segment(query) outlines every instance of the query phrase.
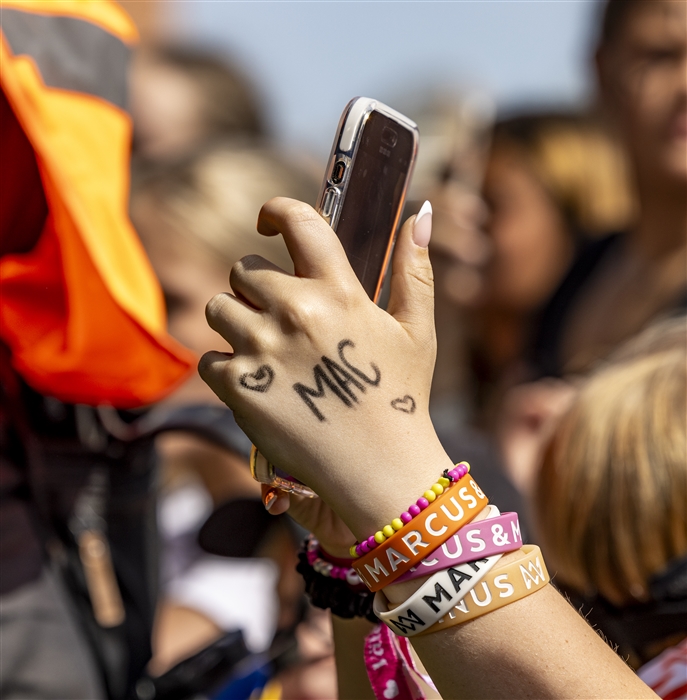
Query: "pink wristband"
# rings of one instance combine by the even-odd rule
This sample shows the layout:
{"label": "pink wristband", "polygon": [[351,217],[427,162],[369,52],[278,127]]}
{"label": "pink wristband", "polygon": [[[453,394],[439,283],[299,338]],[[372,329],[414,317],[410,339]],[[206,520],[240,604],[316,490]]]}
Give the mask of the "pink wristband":
{"label": "pink wristband", "polygon": [[523,545],[517,513],[511,512],[500,514],[496,506],[490,505],[486,518],[480,521],[469,523],[461,528],[448,540],[430,554],[424,560],[397,579],[395,584],[432,574],[449,567],[499,554],[517,550]]}

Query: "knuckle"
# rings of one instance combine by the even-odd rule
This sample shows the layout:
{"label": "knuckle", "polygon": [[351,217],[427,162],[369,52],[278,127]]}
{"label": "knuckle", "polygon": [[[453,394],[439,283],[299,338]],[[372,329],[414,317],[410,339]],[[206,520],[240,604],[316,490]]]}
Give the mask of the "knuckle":
{"label": "knuckle", "polygon": [[206,305],[205,312],[208,322],[211,322],[221,316],[226,305],[226,294],[220,293],[211,298]]}
{"label": "knuckle", "polygon": [[200,376],[204,379],[210,375],[213,369],[212,356],[208,353],[204,353],[200,358],[197,369]]}
{"label": "knuckle", "polygon": [[353,302],[358,300],[361,292],[366,300],[368,298],[361,284],[354,274],[346,274],[342,271],[328,279],[327,290],[333,302],[344,306],[348,306]]}
{"label": "knuckle", "polygon": [[319,304],[314,302],[303,299],[299,299],[297,303],[288,304],[284,309],[283,324],[288,330],[308,330],[318,326],[324,321]]}
{"label": "knuckle", "polygon": [[310,223],[323,220],[309,204],[295,200],[286,200],[287,202],[284,207],[284,219],[287,225],[294,226],[301,224]]}
{"label": "knuckle", "polygon": [[248,272],[255,270],[264,268],[265,264],[265,259],[261,256],[257,254],[249,254],[240,259],[232,268],[232,270],[235,268]]}
{"label": "knuckle", "polygon": [[433,294],[434,284],[434,274],[430,265],[425,268],[412,268],[407,273],[409,277],[419,283],[428,294]]}
{"label": "knuckle", "polygon": [[230,384],[229,379],[232,368],[230,358],[225,358],[220,362],[216,353],[211,352],[203,354],[198,363],[198,372],[200,376],[213,390],[222,400],[226,400],[226,392],[227,388]]}

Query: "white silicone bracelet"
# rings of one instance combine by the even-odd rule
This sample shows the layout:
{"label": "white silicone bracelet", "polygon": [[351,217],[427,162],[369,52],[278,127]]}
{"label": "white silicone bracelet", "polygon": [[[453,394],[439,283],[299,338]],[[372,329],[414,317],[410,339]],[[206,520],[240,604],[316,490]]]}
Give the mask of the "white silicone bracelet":
{"label": "white silicone bracelet", "polygon": [[427,629],[454,608],[496,563],[503,556],[499,554],[445,569],[436,573],[430,578],[405,602],[392,610],[388,610],[388,601],[381,591],[376,593],[374,601],[374,611],[378,618],[390,627],[395,634],[408,637],[413,636]]}

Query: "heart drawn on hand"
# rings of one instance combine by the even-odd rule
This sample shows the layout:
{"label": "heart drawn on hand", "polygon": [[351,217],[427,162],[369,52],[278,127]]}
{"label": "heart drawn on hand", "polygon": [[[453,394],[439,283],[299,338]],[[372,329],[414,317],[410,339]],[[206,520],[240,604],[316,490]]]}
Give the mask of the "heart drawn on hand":
{"label": "heart drawn on hand", "polygon": [[274,379],[274,372],[269,365],[262,365],[253,373],[246,373],[240,376],[239,381],[242,386],[250,390],[262,393],[267,391]]}
{"label": "heart drawn on hand", "polygon": [[414,413],[416,409],[416,404],[414,399],[410,395],[406,395],[402,398],[399,398],[392,401],[391,405],[394,409],[410,414]]}
{"label": "heart drawn on hand", "polygon": [[391,679],[387,681],[385,688],[383,692],[383,697],[391,700],[399,695],[399,689],[397,684],[395,680]]}

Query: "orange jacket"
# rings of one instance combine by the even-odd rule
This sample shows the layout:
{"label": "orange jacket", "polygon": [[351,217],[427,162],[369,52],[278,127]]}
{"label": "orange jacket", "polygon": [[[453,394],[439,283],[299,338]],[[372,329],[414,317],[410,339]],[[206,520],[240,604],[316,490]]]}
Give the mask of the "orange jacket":
{"label": "orange jacket", "polygon": [[12,109],[35,152],[49,213],[37,243],[30,252],[0,257],[0,339],[10,348],[13,366],[35,390],[71,403],[108,404],[123,408],[151,403],[166,394],[182,379],[194,362],[194,356],[166,334],[162,292],[127,215],[131,121],[125,110],[126,74],[131,43],[136,40],[136,29],[122,9],[110,0],[2,0],[2,32],[0,36],[0,83]]}

